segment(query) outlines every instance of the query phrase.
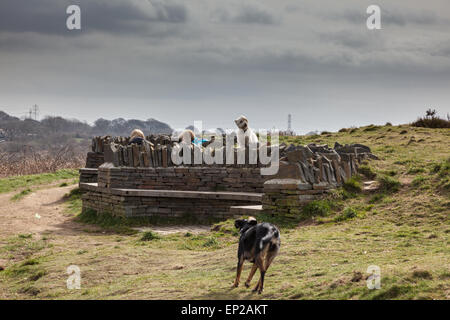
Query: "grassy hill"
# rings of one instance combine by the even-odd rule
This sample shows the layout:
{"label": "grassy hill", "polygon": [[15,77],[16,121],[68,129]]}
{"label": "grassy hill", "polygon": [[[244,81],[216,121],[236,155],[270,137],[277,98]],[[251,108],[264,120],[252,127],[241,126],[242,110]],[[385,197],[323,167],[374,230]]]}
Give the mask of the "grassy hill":
{"label": "grassy hill", "polygon": [[[320,143],[360,143],[370,146],[380,160],[371,160],[363,166],[360,176],[316,205],[322,215],[308,220],[288,221],[273,220],[281,227],[282,241],[281,251],[266,275],[265,288],[263,295],[253,294],[242,285],[236,289],[230,289],[235,275],[237,236],[231,221],[222,222],[215,231],[195,235],[187,233],[164,236],[125,232],[113,222],[103,221],[102,227],[85,225],[63,236],[61,232],[49,232],[45,234],[0,236],[0,261],[5,261],[5,270],[0,272],[0,298],[121,299],[260,299],[450,299],[450,214],[450,129],[429,129],[406,126],[369,126],[313,136],[282,137],[282,141],[295,144]],[[72,264],[79,265],[82,281],[80,290],[67,290],[66,285],[66,268]],[[369,290],[366,285],[367,269],[371,264],[381,268],[381,290]],[[371,192],[360,192],[364,180],[378,180],[379,190]],[[67,214],[76,214],[79,210],[79,200],[75,195],[66,207]],[[245,263],[243,275],[243,283],[250,270],[250,264]],[[256,286],[257,274],[251,284]]]}

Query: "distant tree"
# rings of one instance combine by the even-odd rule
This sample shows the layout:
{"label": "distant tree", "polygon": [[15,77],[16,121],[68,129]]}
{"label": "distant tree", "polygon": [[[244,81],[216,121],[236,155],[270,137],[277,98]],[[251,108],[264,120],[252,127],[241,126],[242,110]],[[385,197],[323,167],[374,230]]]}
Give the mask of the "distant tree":
{"label": "distant tree", "polygon": [[94,123],[94,130],[101,133],[103,132],[107,132],[111,124],[111,121],[102,118],[98,118]]}
{"label": "distant tree", "polygon": [[437,112],[435,109],[433,109],[429,108],[426,112],[426,117],[429,118],[434,118],[436,116]]}

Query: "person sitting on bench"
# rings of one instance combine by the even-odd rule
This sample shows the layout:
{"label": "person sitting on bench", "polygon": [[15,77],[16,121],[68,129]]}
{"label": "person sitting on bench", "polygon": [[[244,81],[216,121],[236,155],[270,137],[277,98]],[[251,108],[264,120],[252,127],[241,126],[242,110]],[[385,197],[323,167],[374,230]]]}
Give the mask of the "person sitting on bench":
{"label": "person sitting on bench", "polygon": [[129,144],[131,144],[135,143],[139,145],[140,145],[144,142],[145,138],[144,133],[139,129],[134,129],[131,134]]}

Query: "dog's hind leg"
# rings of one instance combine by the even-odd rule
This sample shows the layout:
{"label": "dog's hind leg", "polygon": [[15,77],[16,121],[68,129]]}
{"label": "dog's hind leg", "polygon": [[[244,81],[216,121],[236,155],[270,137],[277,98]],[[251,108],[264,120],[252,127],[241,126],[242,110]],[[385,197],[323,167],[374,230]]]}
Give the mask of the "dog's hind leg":
{"label": "dog's hind leg", "polygon": [[267,270],[276,256],[277,256],[278,252],[278,250],[274,251],[268,251],[265,257],[265,271],[267,271]]}
{"label": "dog's hind leg", "polygon": [[264,262],[263,258],[261,254],[258,254],[258,255],[255,260],[255,263],[260,270],[260,278],[257,285],[256,286],[253,290],[254,292],[258,291],[259,295],[262,292],[263,288],[264,279],[265,273],[265,269]]}
{"label": "dog's hind leg", "polygon": [[235,281],[233,285],[234,287],[238,287],[239,286],[240,278],[242,272],[244,261],[243,257],[240,257],[237,264],[237,272]]}
{"label": "dog's hind leg", "polygon": [[250,283],[255,273],[258,268],[256,264],[257,263],[254,263],[251,270],[247,280],[245,283],[245,285],[247,288],[250,287]]}

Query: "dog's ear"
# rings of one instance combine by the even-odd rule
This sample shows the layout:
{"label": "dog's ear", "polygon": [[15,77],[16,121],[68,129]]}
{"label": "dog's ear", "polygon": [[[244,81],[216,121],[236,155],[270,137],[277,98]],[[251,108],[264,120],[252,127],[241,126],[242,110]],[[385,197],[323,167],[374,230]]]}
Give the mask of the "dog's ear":
{"label": "dog's ear", "polygon": [[252,226],[257,224],[257,222],[256,218],[252,217],[249,217],[248,220],[248,224]]}
{"label": "dog's ear", "polygon": [[235,220],[235,227],[238,229],[242,229],[242,228],[245,224],[247,222],[246,220],[238,219],[239,220]]}

